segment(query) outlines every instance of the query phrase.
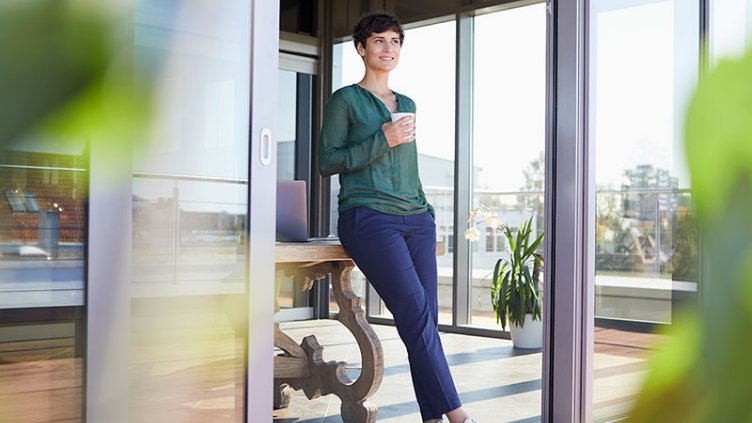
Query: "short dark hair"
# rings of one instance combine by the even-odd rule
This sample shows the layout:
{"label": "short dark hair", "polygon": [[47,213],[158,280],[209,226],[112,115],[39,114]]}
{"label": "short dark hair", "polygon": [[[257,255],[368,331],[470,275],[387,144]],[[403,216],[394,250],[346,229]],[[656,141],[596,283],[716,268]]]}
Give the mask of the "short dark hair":
{"label": "short dark hair", "polygon": [[381,33],[388,30],[392,30],[399,34],[401,45],[404,40],[404,31],[397,17],[391,14],[383,12],[368,13],[363,15],[357,24],[353,28],[353,39],[355,47],[361,44],[365,47],[367,38],[374,33]]}

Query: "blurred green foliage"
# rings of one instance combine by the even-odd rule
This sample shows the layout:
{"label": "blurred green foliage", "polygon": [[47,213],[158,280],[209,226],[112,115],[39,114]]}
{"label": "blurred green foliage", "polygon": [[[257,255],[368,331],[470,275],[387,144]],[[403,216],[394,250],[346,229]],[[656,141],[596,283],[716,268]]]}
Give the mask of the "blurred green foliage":
{"label": "blurred green foliage", "polygon": [[86,13],[59,1],[27,1],[11,0],[0,2],[0,48],[2,64],[0,68],[0,86],[2,90],[0,101],[0,142],[5,145],[39,123],[40,119],[49,116],[86,90],[91,84],[101,79],[106,69],[108,56],[107,29],[105,21],[95,8]]}
{"label": "blurred green foliage", "polygon": [[705,269],[701,286],[701,306],[698,313],[686,315],[675,327],[666,344],[660,347],[651,361],[651,370],[629,420],[633,422],[752,422],[752,293],[752,50],[743,59],[722,61],[700,84],[691,102],[686,119],[686,151],[692,179],[693,196],[702,243]]}
{"label": "blurred green foliage", "polygon": [[[89,146],[95,142],[104,147],[122,143],[134,143],[142,140],[150,113],[149,88],[146,84],[135,84],[132,62],[133,41],[132,37],[133,17],[103,2],[87,0],[60,1],[56,0],[5,0],[0,3],[0,118],[0,150],[23,150],[28,139],[33,138],[50,145],[69,142],[79,145],[84,138]],[[138,80],[150,81],[149,77]]]}

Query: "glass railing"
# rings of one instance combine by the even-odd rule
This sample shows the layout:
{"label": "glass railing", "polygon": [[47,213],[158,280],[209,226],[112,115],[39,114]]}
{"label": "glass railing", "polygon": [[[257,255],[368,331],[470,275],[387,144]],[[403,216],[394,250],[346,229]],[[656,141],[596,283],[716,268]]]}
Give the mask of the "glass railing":
{"label": "glass railing", "polygon": [[135,173],[133,180],[133,297],[142,297],[172,295],[203,295],[241,293],[245,292],[246,252],[245,234],[247,197],[247,180],[208,177]]}
{"label": "glass railing", "polygon": [[676,307],[691,300],[697,290],[699,266],[699,242],[689,190],[672,188],[633,188],[625,190],[597,190],[596,195],[596,239],[595,252],[596,318],[606,318],[658,323],[670,323]]}
{"label": "glass railing", "polygon": [[[678,305],[692,302],[697,290],[699,244],[695,226],[689,190],[670,188],[646,188],[622,190],[598,190],[596,194],[597,210],[596,243],[596,317],[600,319],[627,320],[658,323],[670,323]],[[506,254],[506,240],[498,233],[493,233],[482,226],[479,239],[471,244],[473,325],[491,328],[497,327],[490,302],[490,290],[493,268],[497,260]],[[503,222],[516,229],[521,221],[534,214],[534,225],[538,233],[543,231],[544,192],[540,191],[526,191],[508,192],[485,190],[474,190],[474,208],[482,204],[498,214]],[[437,258],[439,269],[439,291],[452,292],[453,260],[452,242],[455,233],[462,235],[466,228],[453,229],[453,188],[428,186],[423,189],[436,210],[437,238],[447,244],[446,254]],[[449,300],[440,304],[440,309],[451,311],[451,295],[444,295]]]}

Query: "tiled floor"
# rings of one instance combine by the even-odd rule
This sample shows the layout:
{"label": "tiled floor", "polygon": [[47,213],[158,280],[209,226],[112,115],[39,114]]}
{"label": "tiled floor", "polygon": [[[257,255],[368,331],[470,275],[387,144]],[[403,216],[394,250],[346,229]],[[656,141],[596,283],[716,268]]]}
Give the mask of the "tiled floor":
{"label": "tiled floor", "polygon": [[[442,333],[441,338],[461,399],[466,409],[478,420],[485,423],[516,422],[538,422],[540,418],[541,386],[541,351],[513,350],[511,342],[506,340]],[[405,348],[393,326],[373,325],[381,340],[385,355],[385,372],[383,381],[378,391],[370,400],[378,406],[377,421],[382,422],[422,422],[412,387]],[[351,379],[355,379],[359,371],[360,361],[359,352],[352,336],[339,322],[330,320],[283,323],[281,328],[298,343],[304,336],[315,333],[324,350],[324,360],[347,361]],[[276,423],[330,423],[341,422],[339,400],[334,394],[308,401],[302,392],[294,391],[289,409],[275,411]]]}
{"label": "tiled floor", "polygon": [[[464,407],[482,423],[520,422],[540,422],[542,352],[513,349],[511,341],[455,334],[441,333],[441,339]],[[627,332],[610,329],[596,328],[593,417],[597,421],[609,420],[628,411],[635,392],[645,374],[645,357],[653,345],[660,340],[660,335]],[[412,388],[405,348],[393,326],[373,325],[382,342],[385,355],[385,374],[380,388],[370,400],[378,406],[377,421],[382,422],[422,422]],[[357,377],[360,364],[359,352],[352,336],[339,322],[332,320],[309,321],[282,323],[282,329],[298,343],[307,335],[314,333],[324,348],[324,360],[348,361],[349,376],[353,379]],[[275,411],[275,423],[341,423],[339,399],[334,394],[308,401],[302,392],[294,391],[289,408]]]}

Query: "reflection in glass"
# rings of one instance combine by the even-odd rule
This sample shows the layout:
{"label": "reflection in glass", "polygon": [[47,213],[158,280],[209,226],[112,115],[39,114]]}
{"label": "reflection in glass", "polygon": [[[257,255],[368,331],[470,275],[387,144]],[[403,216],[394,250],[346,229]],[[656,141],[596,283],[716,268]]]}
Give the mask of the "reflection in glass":
{"label": "reflection in glass", "polygon": [[[474,79],[473,208],[483,205],[497,213],[501,221],[514,229],[531,216],[535,216],[533,226],[536,233],[543,232],[543,197],[545,129],[545,96],[546,18],[545,5],[542,3],[475,17]],[[481,227],[481,238],[472,244],[472,287],[471,292],[472,310],[471,325],[500,330],[491,303],[491,280],[496,261],[507,252],[506,238]]]}
{"label": "reflection in glass", "polygon": [[660,339],[655,329],[671,324],[681,306],[695,304],[699,271],[698,242],[682,148],[683,115],[689,95],[696,84],[699,55],[699,4],[672,0],[599,4],[591,10],[589,133],[595,145],[595,191],[596,213],[595,244],[595,329],[593,395],[592,413],[595,421],[626,415],[645,375],[646,356]]}
{"label": "reflection in glass", "polygon": [[83,141],[70,151],[56,151],[54,142],[40,143],[33,140],[22,142],[25,151],[0,151],[0,421],[41,422],[63,419],[67,422],[82,422],[85,351],[85,266],[87,230],[87,211],[88,163],[83,153]]}
{"label": "reflection in glass", "polygon": [[152,68],[155,58],[161,58],[162,67],[154,82],[157,107],[147,149],[134,155],[133,200],[131,333],[129,411],[132,422],[243,422],[245,403],[245,368],[247,333],[247,258],[246,241],[248,153],[249,11],[245,3],[218,6],[196,1],[173,3],[145,1],[135,4],[135,39],[134,59],[137,69]]}

